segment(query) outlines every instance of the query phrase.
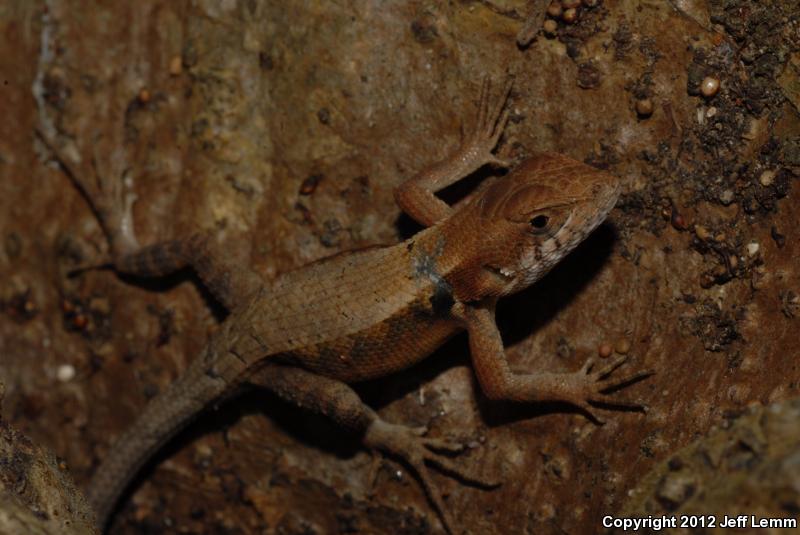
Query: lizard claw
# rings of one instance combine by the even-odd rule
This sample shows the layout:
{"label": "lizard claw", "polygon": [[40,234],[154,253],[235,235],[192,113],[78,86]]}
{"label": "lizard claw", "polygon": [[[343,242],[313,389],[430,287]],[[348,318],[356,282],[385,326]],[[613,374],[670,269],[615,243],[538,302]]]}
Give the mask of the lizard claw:
{"label": "lizard claw", "polygon": [[431,478],[427,466],[429,464],[448,474],[481,488],[495,488],[499,483],[487,480],[460,467],[447,458],[435,453],[435,450],[456,453],[463,451],[464,446],[456,442],[438,438],[424,437],[427,428],[410,428],[399,425],[390,424],[377,418],[369,427],[364,437],[364,445],[373,450],[379,450],[402,461],[413,473],[420,482],[428,498],[439,516],[445,530],[449,533],[454,533],[452,518],[442,499],[441,495]]}

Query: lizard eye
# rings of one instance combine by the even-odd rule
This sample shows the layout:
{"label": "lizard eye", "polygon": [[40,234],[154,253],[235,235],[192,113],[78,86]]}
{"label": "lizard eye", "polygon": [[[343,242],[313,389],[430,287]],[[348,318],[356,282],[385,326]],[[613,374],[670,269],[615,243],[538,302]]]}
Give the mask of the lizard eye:
{"label": "lizard eye", "polygon": [[542,231],[546,229],[549,225],[550,219],[547,215],[541,214],[534,217],[530,220],[530,224],[532,228],[535,232],[538,231]]}

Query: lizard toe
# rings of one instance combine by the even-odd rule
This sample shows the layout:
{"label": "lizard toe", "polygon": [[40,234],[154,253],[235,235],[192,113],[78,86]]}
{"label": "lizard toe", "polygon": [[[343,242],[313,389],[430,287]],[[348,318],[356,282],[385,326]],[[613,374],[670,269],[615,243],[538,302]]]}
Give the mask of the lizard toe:
{"label": "lizard toe", "polygon": [[456,464],[451,460],[438,455],[427,454],[424,459],[432,465],[437,467],[441,471],[457,478],[472,485],[482,488],[489,489],[498,487],[501,483],[476,474],[469,470]]}
{"label": "lizard toe", "polygon": [[655,374],[655,370],[646,370],[633,372],[618,378],[608,378],[598,382],[602,385],[597,389],[604,392],[617,389],[635,382],[642,380]]}
{"label": "lizard toe", "polygon": [[604,366],[598,370],[592,371],[591,375],[592,375],[599,380],[613,373],[617,369],[623,365],[628,359],[627,355],[622,355],[609,362]]}
{"label": "lizard toe", "polygon": [[619,408],[638,411],[642,411],[644,406],[641,402],[620,399],[609,394],[604,394],[600,393],[590,397],[589,402],[615,408]]}
{"label": "lizard toe", "polygon": [[597,359],[594,357],[587,358],[582,367],[578,370],[577,374],[585,375],[589,375],[594,366]]}
{"label": "lizard toe", "polygon": [[463,443],[456,441],[437,438],[423,438],[423,443],[428,449],[433,450],[444,451],[450,453],[459,453],[464,451],[465,447]]}
{"label": "lizard toe", "polygon": [[598,415],[596,408],[591,405],[588,401],[582,401],[578,403],[573,402],[578,409],[583,412],[585,416],[598,425],[604,425],[606,422],[604,418]]}

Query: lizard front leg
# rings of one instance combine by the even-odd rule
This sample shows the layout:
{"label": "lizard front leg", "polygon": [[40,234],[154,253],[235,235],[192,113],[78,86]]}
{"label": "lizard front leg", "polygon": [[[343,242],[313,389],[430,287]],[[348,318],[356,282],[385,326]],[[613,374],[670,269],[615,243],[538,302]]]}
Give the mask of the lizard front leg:
{"label": "lizard front leg", "polygon": [[135,234],[132,207],[137,198],[125,183],[123,177],[99,169],[95,157],[91,158],[91,166],[80,165],[82,160],[72,144],[61,145],[57,140],[40,131],[39,137],[52,153],[69,178],[86,199],[95,214],[108,240],[110,265],[120,273],[141,277],[160,277],[190,266],[218,301],[229,310],[258,287],[262,281],[256,273],[234,262],[228,253],[216,244],[207,233],[197,233],[187,238],[159,242],[148,246],[141,246]]}
{"label": "lizard front leg", "polygon": [[550,373],[516,374],[511,371],[505,357],[503,343],[495,322],[495,306],[493,301],[482,305],[465,305],[463,311],[463,317],[468,331],[470,348],[474,369],[483,393],[490,399],[524,402],[543,402],[547,401],[566,402],[578,407],[600,424],[603,420],[597,416],[591,403],[639,409],[644,409],[642,405],[621,401],[607,392],[650,375],[652,371],[637,372],[620,378],[609,378],[610,374],[625,362],[625,357],[614,360],[599,369],[594,369],[594,359],[589,359],[579,371],[572,373]]}
{"label": "lizard front leg", "polygon": [[363,445],[368,449],[385,453],[402,461],[412,470],[421,483],[429,499],[439,516],[446,531],[453,533],[453,522],[437,488],[431,478],[426,465],[430,464],[445,472],[477,486],[485,488],[494,487],[496,483],[488,482],[468,472],[437,452],[457,453],[463,450],[463,445],[442,439],[424,436],[427,430],[423,428],[412,428],[386,422],[360,399],[357,393],[345,383],[295,367],[278,365],[267,365],[254,372],[248,380],[251,384],[268,389],[283,399],[295,405],[329,417],[339,425],[360,437]]}
{"label": "lizard front leg", "polygon": [[505,106],[511,89],[511,80],[507,82],[501,93],[494,103],[490,102],[490,85],[487,77],[482,84],[477,121],[470,134],[457,151],[445,160],[430,165],[396,188],[394,193],[396,202],[401,209],[420,224],[430,226],[448,217],[453,212],[453,208],[436,196],[435,192],[441,190],[467,176],[486,164],[494,164],[506,168],[509,163],[498,158],[492,153],[504,129],[509,117],[509,113]]}

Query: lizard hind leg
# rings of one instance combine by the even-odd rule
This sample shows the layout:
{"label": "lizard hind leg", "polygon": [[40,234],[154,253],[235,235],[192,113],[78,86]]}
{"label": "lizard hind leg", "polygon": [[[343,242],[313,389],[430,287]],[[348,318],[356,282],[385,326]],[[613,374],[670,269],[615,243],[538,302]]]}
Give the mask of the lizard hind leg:
{"label": "lizard hind leg", "polygon": [[139,277],[161,277],[185,268],[190,267],[217,301],[230,311],[235,307],[238,302],[243,300],[260,286],[262,280],[255,272],[237,265],[234,257],[220,245],[216,244],[208,232],[194,233],[188,238],[160,242],[144,247],[133,253],[117,257],[114,262],[114,267],[118,272]]}
{"label": "lizard hind leg", "polygon": [[447,532],[454,533],[454,523],[437,487],[430,475],[427,465],[432,465],[441,471],[480,488],[492,488],[499,485],[458,466],[446,454],[462,453],[464,445],[443,439],[424,436],[428,430],[424,428],[413,428],[386,422],[364,403],[353,389],[343,382],[316,374],[299,368],[271,364],[253,372],[248,381],[254,385],[268,389],[281,398],[299,407],[327,416],[343,428],[361,437],[363,447],[398,459],[409,468],[422,485],[426,495],[435,510]]}
{"label": "lizard hind leg", "polygon": [[110,160],[117,163],[115,170],[109,172],[99,169],[97,157],[93,155],[88,166],[83,163],[79,154],[72,143],[63,144],[40,129],[38,136],[51,152],[71,181],[82,194],[95,214],[108,240],[109,254],[100,260],[76,267],[69,274],[75,275],[91,269],[110,266],[119,273],[140,277],[161,277],[188,267],[192,267],[203,283],[217,300],[230,311],[238,300],[250,294],[261,282],[260,277],[254,272],[238,265],[235,259],[219,245],[215,244],[208,233],[197,233],[187,238],[160,242],[142,247],[135,234],[132,209],[137,196],[130,189],[125,170],[118,164],[124,160],[120,155],[111,155]]}

